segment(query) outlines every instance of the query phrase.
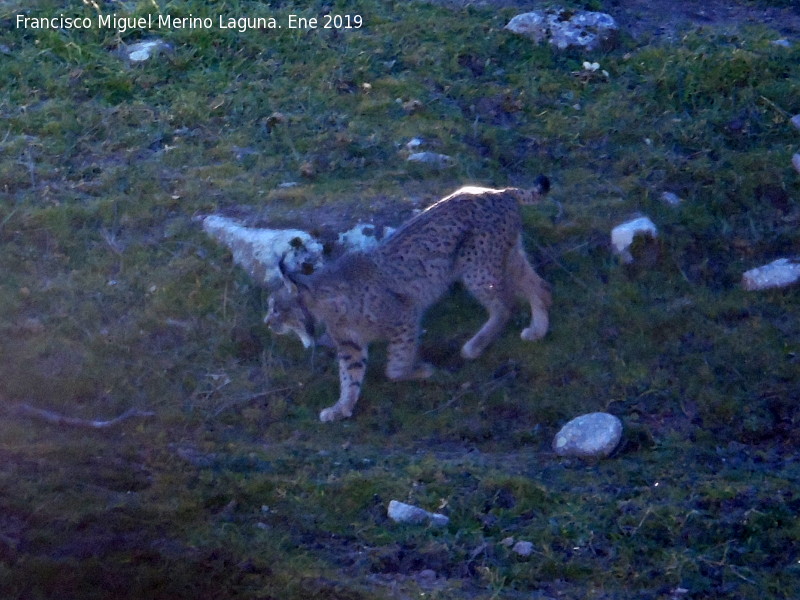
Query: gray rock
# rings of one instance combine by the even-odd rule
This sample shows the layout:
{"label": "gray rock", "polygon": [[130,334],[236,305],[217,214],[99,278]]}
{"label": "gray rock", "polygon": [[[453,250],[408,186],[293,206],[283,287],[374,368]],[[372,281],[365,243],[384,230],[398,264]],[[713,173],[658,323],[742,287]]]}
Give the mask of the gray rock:
{"label": "gray rock", "polygon": [[800,172],[800,153],[797,153],[793,155],[792,160],[792,164],[797,171]]}
{"label": "gray rock", "polygon": [[674,207],[678,206],[682,203],[682,199],[677,195],[672,192],[666,191],[661,194],[661,200],[665,203],[669,205]]}
{"label": "gray rock", "polygon": [[605,13],[577,10],[578,11],[554,8],[526,13],[515,16],[505,27],[510,31],[531,38],[538,43],[546,41],[560,49],[575,47],[590,50],[609,50],[618,44],[619,28],[614,18]]}
{"label": "gray rock", "polygon": [[512,551],[519,555],[523,557],[527,557],[531,555],[533,550],[533,543],[526,541],[517,541],[513,546]]}
{"label": "gray rock", "polygon": [[752,291],[774,288],[786,287],[800,281],[800,260],[788,258],[781,258],[763,266],[746,271],[742,277],[742,285],[745,290]]}
{"label": "gray rock", "polygon": [[597,412],[580,416],[567,423],[556,435],[553,442],[553,450],[560,456],[595,457],[606,457],[616,448],[621,438],[622,430],[622,423],[618,418],[608,413]]}
{"label": "gray rock", "polygon": [[132,62],[142,62],[147,60],[163,51],[169,51],[173,47],[168,43],[159,39],[148,39],[126,46],[124,52],[125,56]]}
{"label": "gray rock", "polygon": [[449,522],[449,518],[443,514],[437,513],[432,513],[418,507],[395,500],[391,500],[388,507],[387,513],[390,519],[399,523],[424,524],[429,523],[436,526],[446,526]]}
{"label": "gray rock", "polygon": [[414,153],[408,156],[407,161],[413,163],[424,164],[436,168],[443,168],[452,166],[455,164],[455,160],[447,155],[426,151]]}
{"label": "gray rock", "polygon": [[796,115],[794,115],[790,120],[790,121],[794,127],[800,130],[800,114]]}

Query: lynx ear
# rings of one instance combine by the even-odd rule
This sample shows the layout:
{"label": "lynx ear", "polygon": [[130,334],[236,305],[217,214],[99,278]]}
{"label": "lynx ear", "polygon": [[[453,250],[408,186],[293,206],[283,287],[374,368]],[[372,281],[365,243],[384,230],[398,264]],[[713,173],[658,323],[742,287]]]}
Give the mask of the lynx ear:
{"label": "lynx ear", "polygon": [[290,273],[285,264],[285,260],[287,253],[284,253],[279,260],[278,265],[279,270],[283,284],[291,294],[298,294],[302,290],[308,290],[308,286]]}

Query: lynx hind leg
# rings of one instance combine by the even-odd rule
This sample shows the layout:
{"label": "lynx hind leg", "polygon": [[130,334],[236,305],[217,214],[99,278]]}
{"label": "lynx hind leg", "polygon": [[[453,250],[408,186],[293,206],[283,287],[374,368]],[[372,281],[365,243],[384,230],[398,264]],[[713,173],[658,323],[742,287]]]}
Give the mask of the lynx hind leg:
{"label": "lynx hind leg", "polygon": [[389,379],[396,380],[424,379],[433,375],[434,369],[430,364],[419,362],[418,357],[418,325],[415,319],[414,322],[398,327],[397,331],[391,336],[387,350],[387,359],[386,374]]}
{"label": "lynx hind leg", "polygon": [[517,295],[528,301],[531,307],[531,324],[521,332],[521,339],[528,341],[534,341],[544,337],[549,327],[548,309],[552,303],[549,284],[540,277],[533,269],[528,260],[520,238],[509,256],[506,277],[509,284]]}
{"label": "lynx hind leg", "polygon": [[478,332],[462,346],[461,355],[467,359],[475,359],[499,336],[511,315],[511,310],[505,288],[506,284],[501,269],[496,268],[497,276],[492,276],[490,270],[483,274],[477,270],[467,270],[461,278],[465,286],[488,312],[490,316]]}
{"label": "lynx hind leg", "polygon": [[327,422],[350,417],[359,398],[360,392],[366,369],[367,359],[367,347],[351,341],[347,341],[337,344],[340,381],[340,396],[338,401],[333,405],[321,411],[320,416],[320,421]]}

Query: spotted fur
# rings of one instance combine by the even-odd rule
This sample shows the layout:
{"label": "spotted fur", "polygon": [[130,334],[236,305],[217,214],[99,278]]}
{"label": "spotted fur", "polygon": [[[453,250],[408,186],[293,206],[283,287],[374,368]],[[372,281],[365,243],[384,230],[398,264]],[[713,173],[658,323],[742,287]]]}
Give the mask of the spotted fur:
{"label": "spotted fur", "polygon": [[519,204],[534,202],[548,190],[549,183],[542,177],[534,190],[463,188],[437,202],[407,222],[378,247],[367,253],[350,253],[308,277],[284,273],[285,286],[269,298],[269,311],[265,320],[277,334],[295,332],[307,347],[313,343],[314,325],[323,324],[337,351],[340,377],[340,398],[334,405],[323,410],[319,416],[323,422],[351,416],[359,396],[366,368],[368,344],[377,340],[388,340],[386,375],[393,380],[427,378],[433,373],[433,367],[419,361],[417,351],[421,320],[425,311],[442,296],[454,282],[460,281],[488,311],[489,318],[475,335],[464,344],[460,353],[467,359],[477,358],[491,342],[496,339],[511,316],[517,297],[530,303],[532,315],[530,325],[521,331],[522,340],[540,339],[548,331],[549,286],[530,266],[522,246]]}

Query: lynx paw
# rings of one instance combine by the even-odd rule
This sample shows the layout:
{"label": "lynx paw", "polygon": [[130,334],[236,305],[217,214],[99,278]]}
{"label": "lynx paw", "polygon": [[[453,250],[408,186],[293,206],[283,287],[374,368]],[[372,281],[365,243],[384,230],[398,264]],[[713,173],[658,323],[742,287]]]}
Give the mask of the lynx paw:
{"label": "lynx paw", "polygon": [[465,343],[461,350],[461,356],[466,359],[471,360],[478,358],[482,352],[482,349],[478,348],[477,344],[473,343],[473,339]]}
{"label": "lynx paw", "polygon": [[349,418],[352,414],[352,410],[346,409],[338,404],[333,405],[333,406],[323,409],[320,413],[319,417],[321,422],[330,422],[345,418]]}
{"label": "lynx paw", "polygon": [[529,327],[523,329],[520,335],[521,339],[525,341],[535,341],[541,339],[546,335],[548,328],[548,323],[546,319],[542,322],[537,320]]}

